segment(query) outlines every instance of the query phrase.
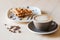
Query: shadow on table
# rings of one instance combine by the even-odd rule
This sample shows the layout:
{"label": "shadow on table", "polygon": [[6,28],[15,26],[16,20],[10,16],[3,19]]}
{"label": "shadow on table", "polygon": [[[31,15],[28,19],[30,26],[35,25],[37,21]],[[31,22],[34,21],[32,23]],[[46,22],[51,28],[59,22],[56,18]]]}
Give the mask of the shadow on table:
{"label": "shadow on table", "polygon": [[59,28],[56,32],[51,34],[43,35],[41,36],[53,38],[60,37],[60,25],[58,26]]}
{"label": "shadow on table", "polygon": [[42,14],[49,14],[45,11],[41,11]]}
{"label": "shadow on table", "polygon": [[43,14],[47,14],[52,16],[52,13],[51,12],[43,11],[42,9],[41,13]]}

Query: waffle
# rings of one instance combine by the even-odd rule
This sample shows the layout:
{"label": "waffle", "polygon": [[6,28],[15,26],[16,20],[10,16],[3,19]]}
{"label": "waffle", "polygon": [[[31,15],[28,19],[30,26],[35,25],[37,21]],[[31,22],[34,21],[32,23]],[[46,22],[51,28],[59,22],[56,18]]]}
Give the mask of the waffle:
{"label": "waffle", "polygon": [[32,15],[32,11],[29,9],[18,8],[14,8],[16,9],[13,9],[14,14],[20,18],[24,18],[24,17]]}

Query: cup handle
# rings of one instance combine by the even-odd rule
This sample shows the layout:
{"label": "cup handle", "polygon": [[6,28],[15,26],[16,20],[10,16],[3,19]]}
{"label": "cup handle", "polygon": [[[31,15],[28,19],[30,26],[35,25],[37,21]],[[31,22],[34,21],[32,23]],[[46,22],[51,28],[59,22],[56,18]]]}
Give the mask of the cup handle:
{"label": "cup handle", "polygon": [[55,22],[51,21],[49,26],[51,26],[52,22],[53,23]]}
{"label": "cup handle", "polygon": [[[51,28],[51,26],[54,26],[56,23],[53,21],[51,23],[49,27],[49,30],[53,29],[54,27]],[[51,28],[51,29],[50,29]]]}

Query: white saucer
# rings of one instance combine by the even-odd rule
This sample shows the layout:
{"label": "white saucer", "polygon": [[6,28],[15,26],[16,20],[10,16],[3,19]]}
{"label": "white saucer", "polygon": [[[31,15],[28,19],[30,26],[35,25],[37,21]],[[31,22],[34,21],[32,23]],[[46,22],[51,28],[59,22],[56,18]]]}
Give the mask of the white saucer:
{"label": "white saucer", "polygon": [[44,32],[37,29],[35,27],[33,23],[34,22],[30,22],[28,25],[28,30],[32,32],[32,33],[41,34],[50,34],[56,32],[58,29],[58,24],[57,23],[53,21],[53,25],[52,23],[51,26],[49,30],[48,31],[44,31]]}
{"label": "white saucer", "polygon": [[[15,21],[15,22],[31,22],[32,21],[32,19],[27,20],[27,18],[24,18],[24,20],[20,20],[21,19],[14,15],[14,13],[11,12],[11,10],[14,8],[11,9],[8,11],[8,15],[7,15],[9,19],[13,20],[13,21]],[[41,10],[38,8],[37,7],[27,6],[27,7],[24,7],[25,8],[32,10],[33,14],[35,14],[35,15],[41,15]],[[12,16],[12,18],[10,18]],[[23,7],[22,7],[23,8]]]}

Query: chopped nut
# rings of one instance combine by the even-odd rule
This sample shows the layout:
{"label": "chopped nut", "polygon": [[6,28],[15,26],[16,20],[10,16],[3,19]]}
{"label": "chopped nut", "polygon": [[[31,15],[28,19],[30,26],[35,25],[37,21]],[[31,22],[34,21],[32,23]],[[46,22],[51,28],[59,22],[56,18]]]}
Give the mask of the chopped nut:
{"label": "chopped nut", "polygon": [[9,29],[10,32],[16,33],[17,30],[20,34],[21,32],[19,29],[21,28],[18,26],[10,26],[12,27],[6,29]]}
{"label": "chopped nut", "polygon": [[16,33],[15,29],[13,32],[14,33]]}
{"label": "chopped nut", "polygon": [[4,25],[7,26],[7,24]]}
{"label": "chopped nut", "polygon": [[26,7],[29,8],[29,6]]}
{"label": "chopped nut", "polygon": [[20,29],[18,32],[21,33]]}
{"label": "chopped nut", "polygon": [[8,17],[10,18],[14,17],[12,16]]}

